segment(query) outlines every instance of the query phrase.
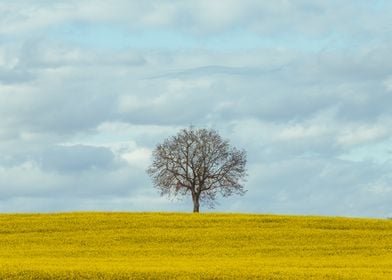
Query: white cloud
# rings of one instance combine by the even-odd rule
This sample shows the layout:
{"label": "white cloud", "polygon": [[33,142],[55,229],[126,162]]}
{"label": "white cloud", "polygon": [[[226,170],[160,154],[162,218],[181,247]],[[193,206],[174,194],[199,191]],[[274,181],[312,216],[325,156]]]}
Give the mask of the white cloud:
{"label": "white cloud", "polygon": [[122,154],[122,157],[132,166],[134,166],[145,170],[148,166],[150,163],[152,149],[141,148]]}
{"label": "white cloud", "polygon": [[341,135],[339,135],[337,140],[338,144],[344,146],[349,147],[357,145],[366,144],[379,141],[385,139],[388,135],[389,137],[391,132],[383,125],[360,125],[362,126],[352,127],[348,128],[342,131]]}
{"label": "white cloud", "polygon": [[145,5],[148,7],[143,11],[147,12],[139,18],[142,24],[149,26],[164,26],[171,25],[173,21],[176,17],[178,12],[177,6],[169,2],[158,2],[152,3]]}
{"label": "white cloud", "polygon": [[118,108],[121,113],[133,112],[133,111],[144,107],[150,107],[147,105],[153,101],[148,100],[143,100],[142,97],[137,96],[133,95],[124,95],[120,97],[119,96],[118,104]]}
{"label": "white cloud", "polygon": [[376,184],[371,186],[366,190],[369,191],[371,193],[379,195],[390,195],[392,192],[392,187],[388,185],[382,185],[384,184],[378,185],[380,184]]}
{"label": "white cloud", "polygon": [[[366,5],[355,1],[343,6],[339,1],[331,1],[327,3],[320,1],[301,1],[291,2],[285,1],[263,2],[252,0],[233,0],[222,2],[200,0],[178,1],[133,1],[117,0],[109,2],[101,1],[92,2],[87,0],[79,1],[42,1],[33,3],[24,1],[15,1],[11,4],[7,3],[0,4],[1,23],[0,33],[11,34],[45,28],[67,22],[79,22],[100,23],[110,22],[126,24],[131,28],[156,27],[169,27],[197,34],[215,34],[229,30],[236,27],[255,31],[262,35],[275,35],[280,32],[288,31],[313,36],[319,36],[334,32],[345,36],[349,35],[356,38],[366,35],[383,34],[388,27],[388,17],[387,12],[390,4],[384,1],[384,8],[375,10],[370,3]],[[361,20],[359,25],[355,19]]]}
{"label": "white cloud", "polygon": [[389,91],[392,91],[392,77],[387,78],[384,82],[384,84],[385,88]]}
{"label": "white cloud", "polygon": [[52,193],[51,187],[58,183],[59,178],[40,169],[38,163],[34,161],[25,161],[27,162],[22,162],[17,165],[10,167],[0,167],[0,195],[3,200],[11,197],[24,196],[33,196],[47,195],[48,193]]}
{"label": "white cloud", "polygon": [[288,140],[286,141],[294,140],[310,138],[319,137],[323,137],[328,131],[328,129],[319,124],[312,125],[308,126],[304,126],[303,124],[296,124],[294,125],[288,125],[290,126],[284,128],[279,132],[278,133],[277,138],[281,140]]}

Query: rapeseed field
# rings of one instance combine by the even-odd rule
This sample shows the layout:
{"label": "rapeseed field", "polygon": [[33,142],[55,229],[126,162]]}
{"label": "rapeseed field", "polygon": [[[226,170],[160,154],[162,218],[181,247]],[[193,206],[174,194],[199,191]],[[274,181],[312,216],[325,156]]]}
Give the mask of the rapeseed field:
{"label": "rapeseed field", "polygon": [[260,215],[230,214],[129,213],[67,213],[65,214],[34,214],[0,215],[0,279],[392,279],[392,220]]}

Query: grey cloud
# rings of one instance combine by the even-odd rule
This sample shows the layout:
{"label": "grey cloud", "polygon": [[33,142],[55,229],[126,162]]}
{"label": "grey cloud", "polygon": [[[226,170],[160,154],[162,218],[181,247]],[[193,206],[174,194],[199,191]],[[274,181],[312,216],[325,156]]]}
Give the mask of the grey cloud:
{"label": "grey cloud", "polygon": [[109,200],[114,200],[118,197],[126,198],[143,194],[146,186],[146,175],[143,169],[137,166],[131,166],[119,155],[115,155],[109,148],[83,145],[63,146],[55,146],[42,146],[35,150],[27,150],[21,153],[15,148],[9,151],[0,158],[0,198],[5,204],[17,198],[24,199],[31,198],[32,202],[36,199],[48,201],[63,199],[65,203],[73,207],[73,200],[85,198],[93,200],[105,197]]}
{"label": "grey cloud", "polygon": [[82,172],[95,169],[107,171],[114,168],[119,162],[117,164],[114,154],[109,149],[101,147],[96,147],[81,145],[77,145],[73,146],[59,146],[45,149],[39,162],[44,170],[63,172]]}
{"label": "grey cloud", "polygon": [[[324,159],[294,159],[275,162],[267,162],[250,166],[251,180],[248,184],[249,192],[252,196],[241,200],[240,205],[241,209],[250,209],[254,212],[281,213],[288,213],[295,214],[306,213],[315,215],[382,216],[386,217],[390,212],[390,207],[385,202],[391,199],[392,192],[381,192],[372,194],[370,186],[374,186],[384,174],[386,166],[381,166],[370,162],[356,163]],[[372,205],[380,202],[381,197],[383,202],[375,209]],[[386,184],[390,184],[390,179],[384,179]]]}
{"label": "grey cloud", "polygon": [[66,203],[72,207],[74,199],[98,199],[106,196],[108,200],[114,200],[118,197],[131,197],[139,194],[145,187],[144,171],[132,169],[123,165],[116,168],[105,169],[101,167],[100,169],[89,169],[77,174],[73,172],[64,173],[52,172],[40,168],[38,164],[33,162],[27,162],[11,168],[3,168],[0,174],[0,194],[1,200],[5,203],[17,198],[29,198],[33,201],[38,198],[45,200],[51,200],[62,199]]}
{"label": "grey cloud", "polygon": [[9,168],[17,166],[24,162],[28,161],[29,159],[27,155],[22,153],[23,154],[7,154],[0,157],[0,167],[3,168]]}
{"label": "grey cloud", "polygon": [[[27,119],[32,120],[36,130],[66,131],[70,132],[81,129],[92,129],[102,122],[120,120],[145,124],[183,124],[223,119],[232,119],[252,116],[258,118],[285,121],[308,118],[327,108],[338,108],[342,117],[353,119],[373,120],[381,115],[389,114],[387,103],[382,101],[389,98],[389,93],[374,81],[363,82],[342,79],[347,71],[336,68],[334,75],[329,74],[329,70],[322,65],[314,64],[317,60],[316,56],[305,57],[294,53],[285,63],[280,62],[274,67],[268,60],[264,60],[265,66],[240,66],[208,65],[164,73],[151,80],[142,79],[156,70],[154,66],[147,64],[135,71],[130,68],[122,68],[121,63],[108,67],[96,61],[95,67],[88,62],[60,62],[72,67],[54,71],[36,71],[40,80],[34,83],[45,91],[36,94],[41,97],[32,99],[26,111]],[[191,84],[199,79],[211,80],[209,85],[179,88],[179,94],[169,94],[171,83],[177,81]],[[117,111],[120,96],[137,95],[140,101],[129,110]],[[142,55],[146,60],[160,60],[159,56]],[[363,103],[357,103],[359,93],[365,97]],[[124,71],[122,75],[114,75],[113,69]],[[212,55],[204,52],[203,57],[214,59]],[[272,54],[271,60],[275,60],[279,53]],[[180,64],[172,59],[172,67]],[[82,58],[84,53],[79,50],[79,54]],[[162,60],[162,68],[167,63]],[[350,72],[355,73],[355,66]],[[331,82],[333,76],[338,77]],[[30,99],[24,99],[25,104]],[[175,54],[168,54],[175,58]],[[315,72],[314,65],[318,65]],[[376,86],[378,92],[374,93]]]}
{"label": "grey cloud", "polygon": [[186,69],[177,71],[173,71],[168,73],[150,77],[151,79],[164,78],[179,78],[200,77],[214,75],[240,75],[249,77],[270,74],[272,74],[278,71],[280,71],[286,66],[282,66],[275,68],[271,69],[267,69],[252,67],[232,67],[216,65],[210,65],[191,69]]}
{"label": "grey cloud", "polygon": [[[367,53],[364,54],[354,49],[350,54],[360,61],[360,65],[351,60],[344,59],[342,53],[336,51],[334,59],[329,61],[333,66],[320,63],[317,55],[309,54],[308,56],[298,55],[282,66],[266,70],[262,68],[248,67],[207,66],[166,73],[154,78],[178,79],[183,80],[214,77],[215,84],[221,87],[212,89],[220,92],[221,99],[215,103],[235,102],[235,106],[226,109],[231,111],[226,114],[224,108],[215,114],[227,118],[252,114],[256,117],[286,121],[292,119],[299,119],[308,118],[320,111],[329,108],[338,108],[340,115],[347,120],[360,119],[364,121],[370,121],[391,113],[387,104],[391,96],[383,84],[384,80],[388,78],[390,73],[388,61],[392,57],[388,55],[380,55],[385,62],[379,65],[379,75],[372,67],[373,62],[366,60]],[[235,77],[226,78],[221,74]],[[249,100],[250,95],[253,100],[250,104]],[[244,80],[239,76],[245,76]],[[245,92],[247,97],[243,98]]]}
{"label": "grey cloud", "polygon": [[32,70],[38,70],[47,68],[76,67],[109,67],[113,66],[132,67],[139,67],[146,64],[146,60],[140,52],[129,50],[124,50],[111,53],[107,53],[97,50],[87,52],[79,48],[73,46],[68,43],[62,43],[57,41],[44,38],[34,38],[24,42],[19,49],[19,65],[17,66]]}
{"label": "grey cloud", "polygon": [[25,83],[30,81],[34,79],[34,75],[29,72],[29,71],[17,69],[9,69],[2,67],[0,67],[0,83],[5,84],[12,84]]}

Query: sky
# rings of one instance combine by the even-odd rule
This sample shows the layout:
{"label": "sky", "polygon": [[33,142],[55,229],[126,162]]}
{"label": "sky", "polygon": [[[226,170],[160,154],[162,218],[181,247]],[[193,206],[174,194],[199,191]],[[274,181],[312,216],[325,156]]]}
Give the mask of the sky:
{"label": "sky", "polygon": [[129,211],[192,211],[191,199],[169,200],[159,195],[145,171],[151,162],[151,153],[155,146],[166,138],[191,125],[215,129],[234,146],[248,152],[248,175],[245,195],[219,199],[215,210],[202,207],[201,211],[343,216],[384,218],[392,216],[392,49],[392,1],[250,0],[172,0],[168,1],[84,0],[0,0],[0,212]]}

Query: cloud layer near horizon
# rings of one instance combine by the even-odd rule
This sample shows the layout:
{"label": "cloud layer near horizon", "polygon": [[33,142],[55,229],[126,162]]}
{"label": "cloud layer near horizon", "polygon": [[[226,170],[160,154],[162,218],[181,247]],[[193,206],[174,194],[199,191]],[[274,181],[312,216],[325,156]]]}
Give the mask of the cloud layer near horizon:
{"label": "cloud layer near horizon", "polygon": [[0,211],[11,212],[28,211],[113,210],[151,211],[181,211],[190,209],[188,200],[172,202],[158,196],[144,171],[150,162],[150,154],[155,145],[166,137],[191,124],[218,129],[234,145],[247,150],[249,162],[248,194],[220,201],[217,211],[229,211],[391,217],[392,185],[391,169],[392,105],[391,3],[384,1],[351,1],[343,3],[336,1],[276,1],[270,2],[229,0],[223,3],[212,1],[62,1],[20,1],[0,3]]}

